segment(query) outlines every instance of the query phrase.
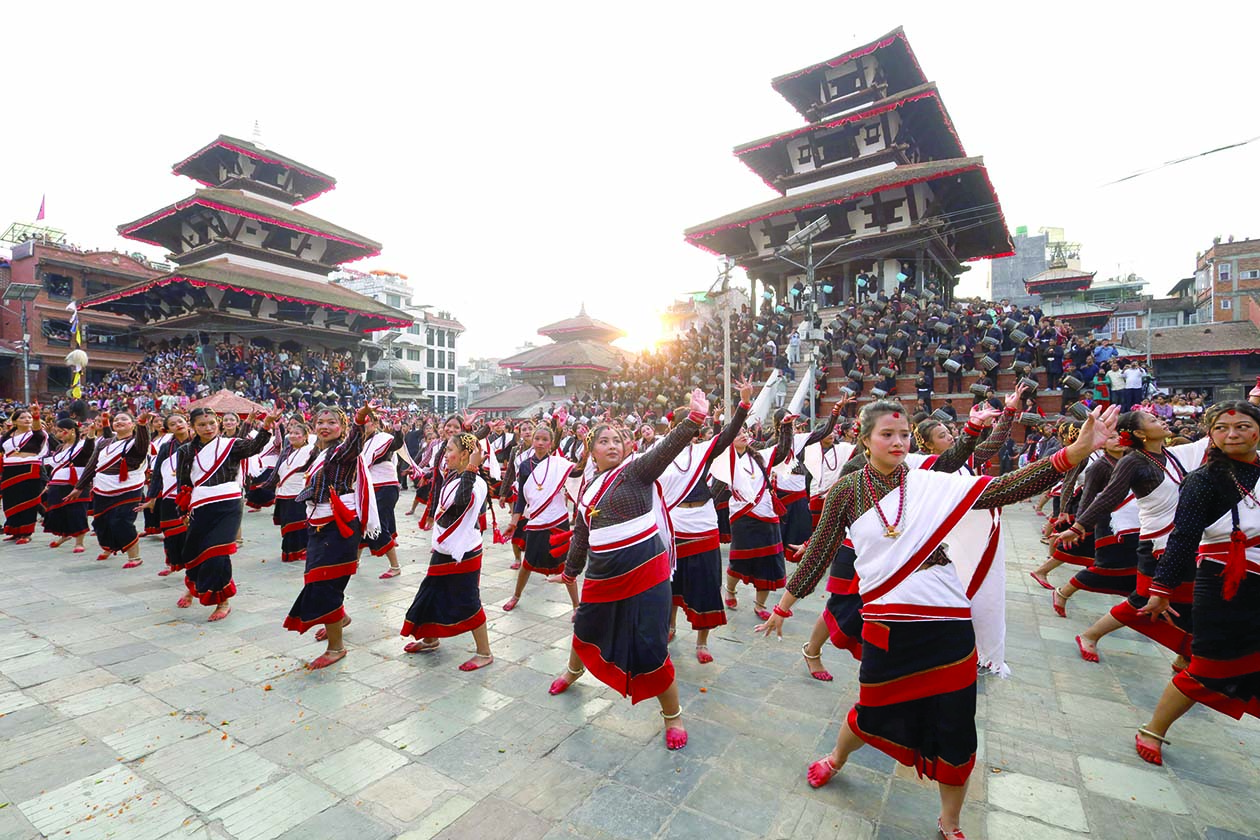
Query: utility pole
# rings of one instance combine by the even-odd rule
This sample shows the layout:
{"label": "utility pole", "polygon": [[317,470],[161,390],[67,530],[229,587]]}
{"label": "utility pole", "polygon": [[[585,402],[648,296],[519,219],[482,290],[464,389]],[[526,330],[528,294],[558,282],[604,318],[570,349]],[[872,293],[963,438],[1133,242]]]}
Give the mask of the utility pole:
{"label": "utility pole", "polygon": [[42,289],[41,285],[33,284],[11,283],[4,293],[4,300],[17,300],[20,304],[20,322],[22,333],[23,352],[22,354],[24,402],[30,405],[30,345],[31,337],[28,331],[28,303],[36,298]]}
{"label": "utility pole", "polygon": [[723,388],[724,422],[734,415],[731,408],[732,402],[730,313],[729,286],[730,275],[735,264],[734,260],[730,258],[725,258],[722,264],[721,287],[721,304],[723,316]]}
{"label": "utility pole", "polygon": [[30,406],[30,336],[28,330],[28,309],[27,302],[24,298],[21,302],[20,319],[22,333],[23,353],[23,375],[24,403]]}

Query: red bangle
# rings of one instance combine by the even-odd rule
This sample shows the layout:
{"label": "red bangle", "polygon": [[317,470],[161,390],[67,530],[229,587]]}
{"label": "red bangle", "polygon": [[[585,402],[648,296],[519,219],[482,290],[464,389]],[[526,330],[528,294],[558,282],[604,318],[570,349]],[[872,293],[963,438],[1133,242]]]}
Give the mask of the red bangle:
{"label": "red bangle", "polygon": [[688,418],[699,425],[702,425],[707,418],[707,415],[697,410],[693,410],[688,413]]}
{"label": "red bangle", "polygon": [[1066,448],[1062,448],[1053,454],[1050,459],[1051,464],[1058,472],[1064,473],[1073,468]]}
{"label": "red bangle", "polygon": [[576,582],[576,577],[569,576],[567,572],[562,572],[561,574],[562,580],[566,583],[572,583]]}
{"label": "red bangle", "polygon": [[784,618],[792,617],[794,613],[790,610],[784,610],[780,605],[776,604],[772,610],[774,614]]}
{"label": "red bangle", "polygon": [[738,405],[746,410],[750,410],[752,406],[750,402],[740,400],[742,401]]}
{"label": "red bangle", "polygon": [[969,419],[964,426],[964,432],[973,437],[979,437],[982,431],[981,427],[975,426]]}

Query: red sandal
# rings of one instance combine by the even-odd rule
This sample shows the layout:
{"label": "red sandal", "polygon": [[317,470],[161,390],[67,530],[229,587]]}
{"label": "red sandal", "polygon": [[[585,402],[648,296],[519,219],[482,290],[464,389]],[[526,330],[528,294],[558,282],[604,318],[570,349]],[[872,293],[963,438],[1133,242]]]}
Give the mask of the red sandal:
{"label": "red sandal", "polygon": [[944,828],[939,817],[937,824],[938,835],[946,840],[966,840],[965,834],[958,828],[948,831]]}
{"label": "red sandal", "polygon": [[823,758],[811,764],[807,771],[807,781],[812,788],[819,788],[825,785],[841,770],[833,764],[829,754]]}
{"label": "red sandal", "polygon": [[1053,590],[1055,587],[1042,577],[1038,577],[1035,572],[1030,572],[1029,574],[1042,588],[1049,590]]}
{"label": "red sandal", "polygon": [[1084,661],[1091,662],[1099,662],[1100,660],[1099,656],[1096,651],[1091,651],[1085,648],[1083,644],[1082,637],[1078,635],[1075,639],[1081,657]]}
{"label": "red sandal", "polygon": [[[1155,765],[1162,765],[1162,746],[1171,743],[1167,739],[1152,732],[1145,728],[1139,728],[1135,737],[1135,745],[1137,754],[1146,762]],[[1154,740],[1159,743],[1153,747],[1143,744],[1139,738],[1143,735]]]}
{"label": "red sandal", "polygon": [[668,722],[679,718],[682,714],[681,706],[677,712],[671,715],[665,713],[662,709],[660,712],[661,716],[667,723],[667,727],[665,731],[665,741],[667,749],[672,751],[682,749],[687,745],[688,739],[688,733],[682,726],[668,726]]}
{"label": "red sandal", "polygon": [[562,676],[555,679],[549,688],[549,694],[554,696],[565,692],[578,679],[585,673],[585,667],[575,671],[566,665],[565,670],[572,676],[572,680],[567,680]]}
{"label": "red sandal", "polygon": [[816,659],[821,663],[821,651],[816,655],[811,657],[806,651],[808,641],[802,645],[802,654],[806,665],[810,675],[813,679],[824,682],[831,682],[835,678],[824,668],[816,671],[811,668],[809,664],[809,659]]}

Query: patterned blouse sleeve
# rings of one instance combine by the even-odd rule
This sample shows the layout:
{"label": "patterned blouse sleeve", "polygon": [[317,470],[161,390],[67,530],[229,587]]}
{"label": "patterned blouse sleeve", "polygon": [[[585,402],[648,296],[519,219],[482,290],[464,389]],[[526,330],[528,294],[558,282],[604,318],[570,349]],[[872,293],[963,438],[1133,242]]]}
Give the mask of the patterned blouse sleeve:
{"label": "patterned blouse sleeve", "polygon": [[842,543],[847,532],[846,509],[852,501],[851,481],[842,480],[834,485],[828,493],[817,527],[807,544],[804,555],[787,585],[787,590],[798,599],[806,597],[813,592],[824,571],[829,568],[832,559]]}

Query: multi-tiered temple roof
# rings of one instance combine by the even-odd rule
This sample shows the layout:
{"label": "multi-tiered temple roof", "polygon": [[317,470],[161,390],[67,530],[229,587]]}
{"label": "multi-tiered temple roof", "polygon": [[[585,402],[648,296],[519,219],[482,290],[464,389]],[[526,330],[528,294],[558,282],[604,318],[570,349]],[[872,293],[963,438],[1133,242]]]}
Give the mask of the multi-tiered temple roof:
{"label": "multi-tiered temple roof", "polygon": [[685,239],[698,247],[735,259],[749,274],[782,296],[800,269],[777,257],[790,256],[801,262],[799,248],[783,249],[791,235],[825,215],[830,226],[814,239],[814,247],[837,251],[816,277],[839,290],[838,297],[853,297],[857,275],[875,277],[878,290],[892,292],[899,284],[949,293],[968,260],[1007,255],[1012,249],[1001,208],[981,157],[968,157],[936,85],[926,78],[901,28],[831,59],[774,79],[772,84],[810,123],[735,147],[734,154],[782,197],[688,228]]}
{"label": "multi-tiered temple roof", "polygon": [[335,186],[334,178],[254,143],[223,135],[174,166],[173,171],[198,181],[207,187],[117,229],[121,235],[165,248],[178,269],[157,278],[84,300],[81,305],[128,315],[151,331],[157,328],[172,334],[191,331],[255,334],[260,323],[268,327],[268,338],[309,340],[337,347],[357,343],[364,333],[413,323],[408,314],[328,281],[328,275],[342,264],[381,253],[381,243],[295,208]]}

